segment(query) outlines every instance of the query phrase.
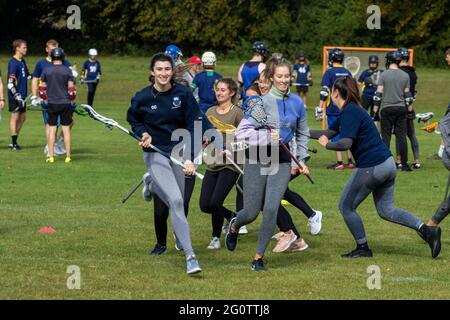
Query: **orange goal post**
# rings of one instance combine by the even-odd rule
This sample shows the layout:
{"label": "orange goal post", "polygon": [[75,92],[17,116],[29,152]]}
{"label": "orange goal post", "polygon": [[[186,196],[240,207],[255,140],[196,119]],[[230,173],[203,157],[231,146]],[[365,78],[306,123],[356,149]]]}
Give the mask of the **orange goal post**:
{"label": "orange goal post", "polygon": [[[344,61],[343,66],[351,72],[353,77],[357,80],[362,72],[368,68],[368,60],[369,56],[374,55],[378,56],[380,63],[380,69],[384,69],[385,56],[387,52],[396,50],[399,48],[381,48],[359,47],[331,46],[323,46],[323,59],[322,72],[325,73],[328,67],[328,53],[331,49],[336,48],[341,48],[344,52]],[[414,49],[408,49],[410,56],[409,64],[413,67],[414,57]],[[322,127],[326,129],[326,110],[323,110],[323,118]]]}

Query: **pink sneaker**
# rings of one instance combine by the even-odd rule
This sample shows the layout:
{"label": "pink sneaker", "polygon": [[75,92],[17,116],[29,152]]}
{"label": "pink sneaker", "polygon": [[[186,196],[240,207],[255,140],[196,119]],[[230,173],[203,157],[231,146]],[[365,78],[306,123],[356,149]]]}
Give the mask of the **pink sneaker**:
{"label": "pink sneaker", "polygon": [[303,238],[300,238],[292,243],[290,247],[285,251],[288,252],[298,252],[306,250],[309,246],[308,245]]}
{"label": "pink sneaker", "polygon": [[275,247],[274,246],[273,252],[275,253],[279,253],[283,252],[288,249],[291,245],[297,238],[297,236],[292,232],[294,231],[290,230],[284,234],[280,239]]}
{"label": "pink sneaker", "polygon": [[281,237],[286,233],[282,232],[279,232],[272,236],[272,239],[274,239],[278,241],[282,238]]}

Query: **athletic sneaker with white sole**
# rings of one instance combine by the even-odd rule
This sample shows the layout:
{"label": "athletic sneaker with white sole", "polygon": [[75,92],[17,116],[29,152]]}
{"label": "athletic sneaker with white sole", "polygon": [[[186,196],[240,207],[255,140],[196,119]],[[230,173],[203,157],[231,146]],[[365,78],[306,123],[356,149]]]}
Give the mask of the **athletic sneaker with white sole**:
{"label": "athletic sneaker with white sole", "polygon": [[142,190],[142,195],[144,200],[149,202],[150,201],[151,201],[153,197],[152,192],[153,188],[153,181],[151,178],[150,174],[148,172],[143,175],[142,179],[144,186]]}
{"label": "athletic sneaker with white sole", "polygon": [[217,237],[213,237],[210,243],[207,248],[207,249],[216,250],[214,249],[219,249],[221,248],[220,239]]}
{"label": "athletic sneaker with white sole", "polygon": [[200,266],[197,257],[194,255],[190,255],[192,256],[188,256],[186,260],[186,264],[187,274],[195,274],[201,272],[202,270]]}
{"label": "athletic sneaker with white sole", "polygon": [[293,242],[287,250],[283,252],[300,252],[305,250],[309,247],[308,245],[303,238],[300,238]]}
{"label": "athletic sneaker with white sole", "polygon": [[310,226],[310,231],[311,235],[316,235],[320,233],[322,226],[321,222],[322,218],[322,213],[321,211],[313,210],[315,211],[315,215],[309,219],[308,225]]}
{"label": "athletic sneaker with white sole", "polygon": [[291,245],[291,244],[297,240],[297,235],[291,230],[287,231],[289,232],[283,233],[285,234],[281,236],[277,244],[272,251],[275,253],[280,253],[286,251]]}
{"label": "athletic sneaker with white sole", "polygon": [[246,226],[242,226],[239,230],[239,234],[248,234],[248,230]]}

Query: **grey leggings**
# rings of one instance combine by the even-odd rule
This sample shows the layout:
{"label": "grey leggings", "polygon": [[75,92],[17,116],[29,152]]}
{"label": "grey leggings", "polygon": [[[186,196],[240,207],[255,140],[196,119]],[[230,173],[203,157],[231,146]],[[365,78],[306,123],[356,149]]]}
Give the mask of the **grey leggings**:
{"label": "grey leggings", "polygon": [[446,218],[450,211],[450,196],[446,199],[447,200],[442,202],[436,211],[434,217],[433,215],[432,220],[435,224],[439,224]]}
{"label": "grey leggings", "polygon": [[244,205],[242,210],[237,213],[237,218],[235,224],[238,229],[242,226],[246,225],[254,221],[257,217],[262,207],[263,209],[263,219],[260,227],[256,254],[263,256],[266,249],[274,232],[276,225],[278,209],[285,193],[290,179],[290,163],[280,163],[278,166],[278,172],[271,174],[262,174],[262,171],[268,167],[260,163],[254,164],[246,163],[244,177],[243,175]]}
{"label": "grey leggings", "polygon": [[400,209],[394,207],[394,188],[396,173],[396,168],[394,160],[391,156],[384,162],[374,167],[366,168],[359,168],[355,170],[344,190],[339,205],[339,209],[347,225],[355,240],[358,244],[362,244],[366,242],[366,237],[363,223],[356,210],[360,203],[365,200],[370,193],[372,193],[377,211],[381,218],[391,222],[403,225],[416,230],[422,225],[422,221],[412,214],[404,210]]}
{"label": "grey leggings", "polygon": [[189,256],[194,254],[192,247],[188,222],[185,215],[184,208],[184,191],[185,175],[181,166],[171,163],[170,160],[158,153],[154,152],[144,152],[144,161],[146,164],[154,184],[154,191],[161,200],[169,207],[172,226],[175,233],[183,248],[185,255]]}

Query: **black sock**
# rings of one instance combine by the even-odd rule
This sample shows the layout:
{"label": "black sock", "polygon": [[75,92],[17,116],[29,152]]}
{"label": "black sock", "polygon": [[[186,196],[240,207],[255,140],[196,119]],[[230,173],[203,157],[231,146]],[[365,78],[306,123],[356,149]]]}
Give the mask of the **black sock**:
{"label": "black sock", "polygon": [[353,162],[351,158],[349,158],[348,161],[349,164],[352,164]]}
{"label": "black sock", "polygon": [[14,145],[18,144],[17,143],[18,136],[17,135],[13,135],[11,136],[12,140],[12,144]]}
{"label": "black sock", "polygon": [[338,161],[338,163],[337,161],[338,165],[343,165],[343,161]]}

